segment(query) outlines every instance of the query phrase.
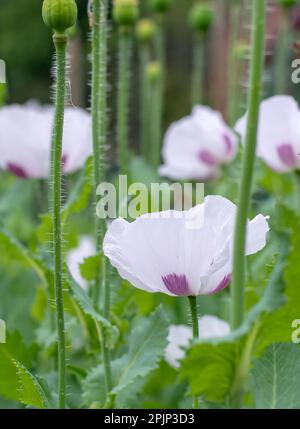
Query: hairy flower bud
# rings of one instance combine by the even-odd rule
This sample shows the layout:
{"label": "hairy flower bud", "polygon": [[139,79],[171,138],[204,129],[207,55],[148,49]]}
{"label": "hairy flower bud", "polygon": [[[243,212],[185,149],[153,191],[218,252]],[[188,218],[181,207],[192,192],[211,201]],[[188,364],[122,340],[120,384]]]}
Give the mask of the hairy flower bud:
{"label": "hairy flower bud", "polygon": [[122,26],[133,26],[136,21],[138,17],[139,10],[138,9],[138,0],[115,0],[114,3],[114,19],[116,23]]}
{"label": "hairy flower bud", "polygon": [[198,32],[204,33],[208,31],[212,24],[214,19],[214,15],[213,6],[207,2],[201,3],[201,2],[195,4],[191,9],[190,13],[189,18],[190,27],[194,30]]}
{"label": "hairy flower bud", "polygon": [[155,32],[155,26],[154,22],[150,19],[141,19],[138,23],[136,29],[136,34],[137,38],[140,43],[148,43],[153,39]]}
{"label": "hairy flower bud", "polygon": [[172,0],[150,0],[150,3],[154,11],[161,13],[165,13],[170,7],[172,3]]}
{"label": "hairy flower bud", "polygon": [[75,0],[44,0],[43,4],[42,13],[43,19],[46,25],[50,27],[57,33],[63,34],[67,30],[75,25],[77,18],[77,6]]}

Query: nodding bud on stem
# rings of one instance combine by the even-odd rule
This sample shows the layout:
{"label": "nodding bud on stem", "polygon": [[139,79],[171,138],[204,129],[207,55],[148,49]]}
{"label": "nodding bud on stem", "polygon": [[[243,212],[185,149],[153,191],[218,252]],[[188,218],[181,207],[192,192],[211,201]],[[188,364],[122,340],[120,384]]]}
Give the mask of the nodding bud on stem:
{"label": "nodding bud on stem", "polygon": [[195,31],[201,33],[206,33],[210,28],[213,22],[214,18],[214,13],[213,6],[208,2],[201,2],[197,3],[191,8],[189,16],[189,23],[191,28]]}
{"label": "nodding bud on stem", "polygon": [[136,27],[136,34],[137,38],[140,43],[148,43],[152,41],[154,37],[155,33],[155,26],[154,22],[150,19],[141,19],[138,23]]}
{"label": "nodding bud on stem", "polygon": [[43,19],[46,25],[50,27],[56,34],[65,34],[68,29],[74,26],[77,20],[77,6],[75,0],[44,0],[43,4],[42,13]]}
{"label": "nodding bud on stem", "polygon": [[138,4],[138,0],[115,0],[114,3],[114,7],[113,14],[115,22],[120,26],[129,27],[133,26],[138,18],[139,11]]}
{"label": "nodding bud on stem", "polygon": [[277,2],[281,7],[286,8],[290,8],[295,6],[298,2],[298,0],[277,0]]}
{"label": "nodding bud on stem", "polygon": [[170,7],[172,3],[172,0],[150,0],[150,3],[154,11],[160,13],[165,13]]}
{"label": "nodding bud on stem", "polygon": [[146,74],[147,72],[147,76],[150,82],[154,83],[160,80],[162,75],[162,71],[161,66],[159,62],[150,62],[147,67]]}

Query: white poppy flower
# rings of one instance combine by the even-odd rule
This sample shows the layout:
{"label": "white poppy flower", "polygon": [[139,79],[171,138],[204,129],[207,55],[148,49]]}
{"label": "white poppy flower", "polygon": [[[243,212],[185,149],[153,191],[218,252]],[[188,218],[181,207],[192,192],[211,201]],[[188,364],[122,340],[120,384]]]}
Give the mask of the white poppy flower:
{"label": "white poppy flower", "polygon": [[[257,155],[272,169],[277,172],[282,173],[297,169],[300,169],[300,111],[297,102],[290,96],[281,95],[275,96],[265,100],[261,103],[258,131],[257,150]],[[242,118],[238,120],[235,126],[235,130],[241,135],[243,140],[245,139],[248,114],[246,113]]]}
{"label": "white poppy flower", "polygon": [[220,113],[204,106],[196,106],[193,110],[191,115],[180,120],[172,124],[166,133],[162,153],[164,164],[159,169],[159,174],[174,180],[187,179],[201,180],[205,181],[219,176],[222,165],[227,164],[232,161],[236,154],[237,144],[237,140],[235,135],[231,129],[225,123]]}
{"label": "white poppy flower", "polygon": [[67,254],[66,261],[69,270],[72,276],[77,283],[85,290],[88,286],[88,282],[81,276],[80,269],[80,265],[85,261],[83,260],[87,258],[96,254],[96,248],[95,243],[92,238],[93,237],[87,236],[82,236],[80,239],[79,244],[77,248],[73,249]]}
{"label": "white poppy flower", "polygon": [[[168,342],[165,352],[165,359],[173,368],[178,368],[180,364],[179,361],[185,357],[185,349],[189,344],[193,337],[192,328],[185,325],[171,325],[169,329]],[[216,337],[222,337],[228,335],[230,332],[230,327],[228,323],[214,316],[208,315],[199,318],[199,338],[203,340]]]}
{"label": "white poppy flower", "polygon": [[[10,105],[0,109],[0,168],[7,170],[20,177],[25,178],[48,178],[50,167],[51,141],[53,117],[53,108],[49,106],[42,106],[31,102],[24,105]],[[92,152],[91,118],[87,112],[79,108],[67,107],[65,111],[65,118],[62,159],[63,173],[67,174],[80,169],[84,164],[86,159]]]}
{"label": "white poppy flower", "polygon": [[[168,211],[144,215],[138,218],[132,223],[120,218],[112,222],[104,240],[104,252],[121,276],[137,288],[150,292],[161,292],[173,296],[193,296],[215,293],[227,287],[231,280],[232,264],[232,244],[236,210],[236,206],[225,198],[218,196],[208,196],[203,203],[188,211],[184,212]],[[255,253],[264,247],[266,243],[266,235],[269,229],[267,219],[259,214],[255,219],[248,223],[247,255]]]}

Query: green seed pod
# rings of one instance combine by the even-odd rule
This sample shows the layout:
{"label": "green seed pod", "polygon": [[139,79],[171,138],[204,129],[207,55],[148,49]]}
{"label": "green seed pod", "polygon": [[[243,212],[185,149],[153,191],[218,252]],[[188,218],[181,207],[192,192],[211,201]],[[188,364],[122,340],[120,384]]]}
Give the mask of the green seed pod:
{"label": "green seed pod", "polygon": [[138,18],[139,11],[138,8],[138,0],[114,0],[114,6],[113,13],[114,19],[116,23],[122,26],[130,26],[134,25],[134,24]]}
{"label": "green seed pod", "polygon": [[214,18],[214,13],[213,6],[207,2],[201,2],[195,4],[191,9],[189,16],[189,23],[192,30],[203,33],[207,32],[210,28],[213,22]]}
{"label": "green seed pod", "polygon": [[161,66],[158,62],[150,62],[147,67],[147,69],[146,71],[148,79],[152,82],[156,82],[160,79],[162,75],[162,71]]}
{"label": "green seed pod", "polygon": [[57,33],[62,34],[66,32],[66,30],[74,26],[76,22],[77,18],[77,6],[75,0],[44,0],[43,4],[42,13],[43,19],[46,25],[50,27]]}
{"label": "green seed pod", "polygon": [[136,34],[137,38],[140,43],[148,43],[153,40],[155,33],[155,26],[154,22],[150,19],[141,19],[138,23],[136,27]]}
{"label": "green seed pod", "polygon": [[160,13],[164,13],[171,7],[172,1],[173,0],[150,0],[150,4],[154,11]]}
{"label": "green seed pod", "polygon": [[286,8],[290,8],[295,6],[298,2],[298,0],[277,0],[277,2],[281,7]]}

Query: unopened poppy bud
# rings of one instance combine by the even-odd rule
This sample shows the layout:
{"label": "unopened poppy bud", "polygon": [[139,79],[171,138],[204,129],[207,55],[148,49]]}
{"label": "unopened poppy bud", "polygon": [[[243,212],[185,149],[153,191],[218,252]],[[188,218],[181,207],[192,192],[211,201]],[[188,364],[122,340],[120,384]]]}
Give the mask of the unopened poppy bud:
{"label": "unopened poppy bud", "polygon": [[277,0],[277,2],[281,7],[286,8],[290,8],[294,6],[298,3],[298,0]]}
{"label": "unopened poppy bud", "polygon": [[138,17],[139,10],[138,9],[138,0],[115,0],[114,3],[114,19],[116,23],[122,26],[133,26],[136,21]]}
{"label": "unopened poppy bud", "polygon": [[140,43],[148,43],[153,39],[155,32],[155,26],[154,22],[150,19],[141,19],[138,23],[136,29],[136,34],[137,38]]}
{"label": "unopened poppy bud", "polygon": [[207,32],[210,28],[213,22],[214,18],[214,13],[212,5],[206,2],[204,3],[198,3],[194,5],[191,9],[190,13],[189,18],[190,27],[195,31],[203,33]]}
{"label": "unopened poppy bud", "polygon": [[77,18],[77,6],[75,0],[44,0],[43,4],[42,13],[43,19],[46,25],[52,28],[56,33],[63,34],[70,28],[74,26],[76,22]]}
{"label": "unopened poppy bud", "polygon": [[172,3],[172,0],[151,0],[150,3],[154,11],[160,13],[165,13],[170,7]]}
{"label": "unopened poppy bud", "polygon": [[160,64],[157,62],[150,62],[147,67],[147,75],[150,81],[152,82],[156,82],[161,78],[162,72]]}

